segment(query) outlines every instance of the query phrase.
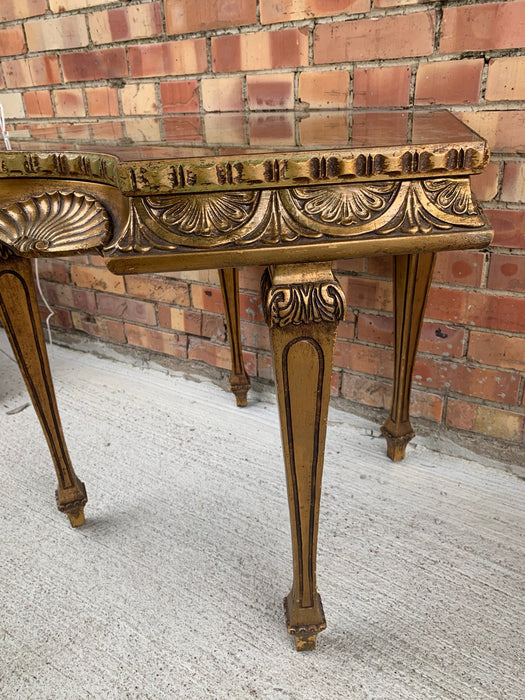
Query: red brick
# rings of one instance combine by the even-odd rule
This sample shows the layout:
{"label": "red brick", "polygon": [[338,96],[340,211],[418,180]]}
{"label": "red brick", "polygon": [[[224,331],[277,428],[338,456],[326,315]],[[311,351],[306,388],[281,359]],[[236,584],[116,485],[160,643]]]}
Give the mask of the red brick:
{"label": "red brick", "polygon": [[505,166],[502,185],[501,199],[508,202],[525,202],[525,163],[521,162],[507,162]]}
{"label": "red brick", "polygon": [[348,278],[345,280],[341,280],[342,285],[345,292],[347,303],[350,308],[371,309],[379,311],[392,311],[392,304],[393,292],[391,282],[373,279]]}
{"label": "red brick", "polygon": [[192,284],[191,288],[192,306],[199,309],[206,311],[222,314],[224,313],[224,308],[221,289]]}
{"label": "red brick", "polygon": [[357,316],[347,311],[347,313],[344,321],[340,322],[337,330],[339,338],[351,340],[355,339],[356,333],[356,324]]}
{"label": "red brick", "polygon": [[46,117],[50,117],[54,116],[54,110],[51,98],[51,94],[49,90],[39,90],[35,91],[27,92],[23,95],[27,116],[33,118]]}
{"label": "red brick", "polygon": [[477,362],[495,367],[507,368],[521,371],[525,370],[525,337],[509,336],[492,333],[487,333],[476,331],[472,331],[470,335],[468,350],[468,357]]}
{"label": "red brick", "polygon": [[259,322],[265,322],[262,307],[260,294],[250,294],[241,292],[239,296],[240,306],[240,313],[241,319]]}
{"label": "red brick", "polygon": [[461,104],[478,103],[481,85],[481,76],[484,65],[484,59],[461,60],[433,62],[420,64],[417,72],[415,98],[415,104]]}
{"label": "red brick", "polygon": [[259,292],[261,288],[261,278],[265,268],[264,266],[250,266],[239,269],[239,285],[241,290],[247,290],[257,292]]}
{"label": "red brick", "polygon": [[374,8],[383,8],[397,6],[402,6],[413,5],[421,3],[426,3],[428,0],[374,0]]}
{"label": "red brick", "polygon": [[472,251],[451,251],[438,253],[433,278],[434,282],[478,287],[482,284],[485,256],[484,252]]}
{"label": "red brick", "polygon": [[373,256],[367,259],[367,266],[369,275],[384,277],[391,280],[393,276],[393,256]]}
{"label": "red brick", "polygon": [[525,298],[504,296],[487,292],[431,287],[426,313],[429,318],[472,325],[482,328],[492,328],[512,332],[523,332],[525,315]]}
{"label": "red brick", "polygon": [[70,266],[68,262],[59,259],[45,258],[40,258],[38,261],[38,273],[41,279],[48,280],[54,282],[66,284],[70,283]]}
{"label": "red brick", "polygon": [[214,72],[234,72],[244,70],[261,70],[308,65],[308,28],[293,28],[271,31],[261,31],[253,33],[229,35],[212,37],[212,63]]}
{"label": "red brick", "polygon": [[351,258],[349,259],[341,259],[333,262],[333,268],[335,272],[341,272],[360,273],[365,272],[366,266],[366,262],[365,258]]}
{"label": "red brick", "polygon": [[406,15],[387,16],[379,18],[321,24],[316,26],[314,33],[314,60],[315,64],[394,58],[401,58],[430,55],[433,51],[435,17],[433,12],[419,12]]}
{"label": "red brick", "polygon": [[34,16],[45,14],[47,10],[47,5],[46,0],[2,0],[0,8],[0,22],[6,22],[21,19],[25,19]]}
{"label": "red brick", "polygon": [[413,381],[417,384],[425,386],[459,393],[496,402],[512,404],[517,402],[520,384],[520,379],[519,375],[478,367],[473,367],[450,361],[438,361],[425,357],[416,358],[413,376]]}
{"label": "red brick", "polygon": [[58,306],[87,311],[96,311],[96,304],[94,291],[78,289],[66,284],[58,284],[46,281],[42,281],[41,285],[45,298],[52,307]]}
{"label": "red brick", "polygon": [[123,48],[113,48],[91,51],[61,54],[61,59],[62,67],[65,80],[69,82],[96,80],[105,80],[127,76],[128,72],[126,56],[126,50]]}
{"label": "red brick", "polygon": [[260,7],[261,23],[266,24],[330,16],[346,13],[355,13],[368,12],[371,4],[370,0],[278,0],[261,0]]}
{"label": "red brick", "polygon": [[129,47],[129,59],[131,77],[153,77],[171,75],[184,75],[205,72],[207,67],[206,39],[201,38]]}
{"label": "red brick", "polygon": [[299,76],[299,99],[305,106],[316,109],[342,108],[348,106],[349,100],[349,90],[350,80],[348,71],[344,70],[338,71],[315,71],[301,72]]}
{"label": "red brick", "polygon": [[85,109],[82,90],[80,89],[62,89],[60,90],[54,90],[53,92],[56,110],[56,115],[59,117],[78,117],[85,116]]}
{"label": "red brick", "polygon": [[244,108],[243,89],[243,83],[241,75],[221,78],[217,77],[202,80],[201,84],[202,102],[204,110],[208,111],[221,112],[237,111]]}
{"label": "red brick", "polygon": [[188,334],[197,335],[201,335],[201,327],[202,315],[200,312],[162,305],[158,306],[159,325],[168,328]]}
{"label": "red brick", "polygon": [[101,44],[159,36],[163,31],[160,5],[157,1],[150,3],[116,8],[92,13],[89,17],[90,33],[94,44]]}
{"label": "red brick", "polygon": [[167,30],[167,34],[180,34],[204,31],[213,29],[234,27],[251,24],[257,22],[256,8],[257,0],[229,0],[225,2],[221,0],[170,0],[164,0]]}
{"label": "red brick", "polygon": [[259,350],[271,350],[269,331],[266,324],[258,323],[253,323],[245,321],[241,325],[241,336],[243,347],[255,348]]}
{"label": "red brick", "polygon": [[474,112],[462,112],[457,115],[460,119],[487,140],[492,151],[504,153],[509,152],[525,152],[525,112],[516,110],[500,111],[483,111],[479,110]]}
{"label": "red brick", "polygon": [[61,82],[57,56],[46,55],[32,58],[11,60],[2,62],[2,66],[5,78],[7,88],[15,88],[55,84]]}
{"label": "red brick", "polygon": [[89,40],[85,19],[82,15],[67,15],[62,17],[40,19],[26,22],[24,26],[27,39],[28,49],[32,52],[54,50],[62,50],[88,46]]}
{"label": "red brick", "polygon": [[183,112],[198,112],[200,108],[198,82],[195,80],[181,80],[183,81],[161,82],[160,87],[162,110],[163,113]]}
{"label": "red brick", "polygon": [[125,293],[126,291],[123,278],[115,275],[103,268],[94,268],[75,265],[71,265],[71,280],[74,285],[86,288],[118,293]]}
{"label": "red brick", "polygon": [[[186,142],[203,143],[202,122],[200,116],[189,114],[183,116],[165,117],[164,122],[165,138],[168,143]],[[190,155],[195,155],[192,151]]]}
{"label": "red brick", "polygon": [[136,297],[164,303],[185,306],[190,306],[188,285],[184,282],[173,280],[137,275],[130,275],[126,277],[126,286],[129,295]]}
{"label": "red brick", "polygon": [[486,99],[491,101],[508,100],[525,100],[525,56],[519,56],[517,57],[506,57],[491,59],[489,63],[489,68],[485,94]]}
{"label": "red brick", "polygon": [[441,29],[441,37],[439,49],[441,53],[452,53],[475,50],[485,51],[489,50],[511,48],[522,48],[525,34],[525,4],[523,0],[516,2],[503,2],[444,8]]}
{"label": "red brick", "polygon": [[354,69],[353,93],[353,106],[358,107],[405,106],[409,104],[409,98],[411,79],[411,67],[407,65],[395,65],[378,67],[358,68]]}
{"label": "red brick", "polygon": [[[488,288],[525,293],[525,256],[497,254],[493,254],[491,258],[488,282]],[[525,331],[525,319],[524,317],[522,330]]]}
{"label": "red brick", "polygon": [[525,211],[517,210],[485,210],[490,223],[494,230],[494,238],[493,245],[525,249]]}
{"label": "red brick", "polygon": [[[231,357],[229,347],[225,345],[219,345],[207,340],[189,337],[188,355],[188,359],[205,362],[206,364],[225,369],[231,369]],[[243,352],[243,358],[246,371],[251,376],[255,376],[256,372],[256,354],[249,352]]]}
{"label": "red brick", "polygon": [[253,110],[262,109],[293,109],[294,105],[294,73],[278,73],[276,74],[264,74],[248,75],[246,80],[247,86],[247,98],[249,107]]}
{"label": "red brick", "polygon": [[392,379],[393,375],[393,350],[390,348],[385,348],[377,346],[370,346],[342,340],[337,340],[335,347],[334,358],[334,365],[341,368],[374,376],[380,376]]}
{"label": "red brick", "polygon": [[88,112],[90,116],[119,116],[118,92],[117,88],[106,86],[99,87],[88,87],[85,89],[88,106]]}
{"label": "red brick", "polygon": [[74,327],[88,334],[121,343],[125,343],[124,327],[123,323],[114,320],[106,319],[87,313],[74,311],[71,315]]}
{"label": "red brick", "polygon": [[525,415],[512,412],[508,409],[504,410],[483,405],[449,399],[447,407],[446,425],[497,438],[516,441],[523,441]]}
{"label": "red brick", "polygon": [[70,11],[103,5],[107,5],[121,1],[122,0],[49,0],[49,9],[55,13],[60,13],[65,11],[66,9],[65,5],[67,5],[67,10]]}
{"label": "red brick", "polygon": [[370,314],[360,313],[357,318],[357,338],[361,341],[367,343],[376,343],[388,346],[392,346],[393,340],[393,317]]}
{"label": "red brick", "polygon": [[257,353],[257,376],[261,378],[266,380],[273,381],[274,379],[273,364],[271,356],[261,353]]}
{"label": "red brick", "polygon": [[223,315],[214,314],[203,312],[202,315],[202,326],[201,335],[206,338],[209,338],[215,341],[221,342],[225,342],[227,338],[226,335],[226,329],[225,320]]}
{"label": "red brick", "polygon": [[471,181],[472,190],[478,199],[484,202],[490,201],[496,197],[498,192],[500,164],[499,162],[490,162],[483,172],[481,174],[472,176]]}
{"label": "red brick", "polygon": [[125,330],[128,344],[141,347],[165,354],[181,358],[187,358],[187,340],[186,336],[141,326],[125,323]]}
{"label": "red brick", "polygon": [[[71,316],[71,312],[67,310],[55,308],[53,311],[53,315],[49,318],[50,326],[56,328],[60,328],[73,329],[73,322]],[[49,310],[44,306],[39,306],[39,312],[42,323],[46,322],[49,315]]]}
{"label": "red brick", "polygon": [[26,53],[26,44],[23,30],[20,25],[14,25],[0,30],[0,56],[7,56],[18,55]]}
{"label": "red brick", "polygon": [[149,325],[156,325],[156,317],[155,306],[153,303],[131,299],[127,297],[98,293],[97,298],[98,310],[103,315],[108,316],[127,321]]}

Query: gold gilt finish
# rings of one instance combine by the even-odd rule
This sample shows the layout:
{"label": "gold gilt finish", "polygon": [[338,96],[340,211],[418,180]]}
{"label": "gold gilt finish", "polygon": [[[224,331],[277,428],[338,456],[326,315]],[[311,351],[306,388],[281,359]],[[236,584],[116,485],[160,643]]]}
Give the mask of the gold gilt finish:
{"label": "gold gilt finish", "polygon": [[[317,634],[327,626],[316,584],[317,536],[326,426],[335,338],[347,303],[331,268],[333,260],[372,255],[395,255],[394,294],[395,358],[392,406],[382,430],[390,459],[400,461],[413,434],[409,413],[411,380],[436,251],[485,247],[492,239],[492,230],[471,192],[469,175],[483,169],[489,157],[485,142],[449,115],[444,121],[434,115],[417,123],[417,114],[405,119],[419,135],[396,146],[372,146],[367,128],[375,120],[358,117],[352,126],[365,128],[363,145],[295,150],[269,145],[263,154],[237,147],[234,155],[207,155],[185,158],[123,159],[109,143],[108,154],[71,151],[82,146],[73,139],[63,153],[57,148],[0,154],[0,314],[48,442],[58,478],[57,504],[75,526],[83,524],[86,492],[71,466],[58,414],[31,273],[30,258],[95,252],[103,254],[109,270],[127,274],[213,267],[219,269],[232,357],[231,387],[239,406],[246,406],[250,382],[243,363],[240,322],[238,265],[269,265],[262,279],[263,306],[271,337],[285,461],[292,535],[293,585],[285,601],[286,623],[299,651],[315,648]],[[322,119],[315,116],[313,132],[322,131]],[[299,115],[299,128],[306,132],[304,115]],[[378,123],[389,124],[389,115],[382,115]],[[434,124],[427,137],[424,124]]]}

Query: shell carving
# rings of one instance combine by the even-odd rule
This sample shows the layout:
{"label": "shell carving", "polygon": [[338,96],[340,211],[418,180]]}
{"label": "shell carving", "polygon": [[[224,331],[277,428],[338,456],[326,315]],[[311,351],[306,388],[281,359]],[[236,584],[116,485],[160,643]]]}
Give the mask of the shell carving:
{"label": "shell carving", "polygon": [[38,255],[42,256],[71,254],[94,249],[102,245],[108,239],[111,228],[109,217],[102,205],[92,197],[73,192],[69,193],[54,192],[40,195],[18,203],[14,203],[0,211],[0,241],[21,255]]}

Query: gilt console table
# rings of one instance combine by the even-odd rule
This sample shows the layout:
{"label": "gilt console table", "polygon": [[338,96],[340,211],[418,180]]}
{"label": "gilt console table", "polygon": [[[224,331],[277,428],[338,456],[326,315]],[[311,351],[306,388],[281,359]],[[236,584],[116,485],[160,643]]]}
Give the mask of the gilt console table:
{"label": "gilt console table", "polygon": [[10,134],[15,151],[0,153],[0,314],[47,439],[58,477],[57,504],[75,527],[84,523],[85,488],[71,466],[59,418],[33,285],[30,258],[99,252],[109,269],[118,275],[209,268],[220,270],[233,358],[232,386],[242,405],[248,387],[240,347],[237,277],[235,267],[251,265],[267,265],[262,281],[262,302],[271,334],[291,518],[294,584],[285,601],[286,624],[299,650],[314,648],[317,635],[326,625],[316,582],[317,529],[334,341],[347,303],[330,266],[335,259],[379,255],[394,255],[395,372],[391,412],[382,429],[390,458],[400,461],[413,434],[409,414],[411,377],[436,251],[485,247],[493,234],[471,192],[469,175],[483,171],[489,156],[485,142],[448,112],[340,112],[312,113],[207,114],[76,124],[20,125]]}

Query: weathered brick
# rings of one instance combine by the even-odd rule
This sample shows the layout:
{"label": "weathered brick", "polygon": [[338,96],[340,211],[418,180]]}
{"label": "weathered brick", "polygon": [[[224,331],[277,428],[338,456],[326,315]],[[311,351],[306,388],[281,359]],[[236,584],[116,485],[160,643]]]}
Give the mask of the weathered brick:
{"label": "weathered brick", "polygon": [[127,115],[136,115],[157,114],[158,110],[155,86],[153,83],[133,83],[123,86],[120,91],[123,113]]}
{"label": "weathered brick", "polygon": [[[488,281],[488,288],[525,293],[525,256],[521,255],[507,255],[494,253],[491,257]],[[524,317],[522,331],[525,331],[525,319]]]}
{"label": "weathered brick", "polygon": [[460,289],[431,287],[426,312],[427,317],[439,320],[472,325],[481,328],[492,328],[504,331],[515,332],[522,332],[525,315],[525,298],[504,296],[488,292],[470,291]]}
{"label": "weathered brick", "polygon": [[233,72],[243,70],[261,70],[308,65],[308,28],[293,28],[271,31],[262,31],[251,33],[220,36],[212,38],[212,63],[214,72]]}
{"label": "weathered brick", "polygon": [[28,49],[32,52],[54,50],[60,50],[84,47],[88,45],[89,39],[85,19],[83,15],[68,15],[61,17],[32,20],[24,24],[27,39]]}
{"label": "weathered brick", "polygon": [[41,285],[46,299],[51,306],[67,307],[71,309],[86,311],[96,311],[96,307],[95,293],[90,290],[76,288],[66,284],[59,284],[52,282],[42,280]]}
{"label": "weathered brick", "polygon": [[499,183],[499,179],[500,163],[494,161],[489,163],[482,174],[472,176],[471,181],[472,190],[479,200],[486,202],[492,200],[497,196]]}
{"label": "weathered brick", "polygon": [[334,271],[348,272],[353,273],[360,273],[365,272],[366,268],[366,258],[351,258],[349,259],[341,259],[333,262],[333,267]]}
{"label": "weathered brick", "polygon": [[485,94],[486,99],[491,101],[508,100],[525,100],[525,56],[519,56],[517,57],[506,57],[491,59],[489,63],[489,68]]}
{"label": "weathered brick", "polygon": [[201,327],[202,315],[200,312],[163,305],[159,305],[158,309],[159,325],[165,328],[168,328],[188,334],[197,335],[201,335]]}
{"label": "weathered brick", "polygon": [[[166,116],[164,119],[165,140],[170,143],[190,143],[203,143],[202,122],[199,115],[187,114],[189,115],[179,115],[170,117]],[[190,155],[197,155],[193,150]]]}
{"label": "weathered brick", "polygon": [[37,90],[24,93],[23,97],[25,105],[27,116],[33,118],[46,117],[50,117],[54,116],[54,110],[51,98],[51,94],[49,90]]}
{"label": "weathered brick", "polygon": [[480,367],[471,367],[467,365],[450,361],[441,361],[421,356],[416,358],[413,376],[413,381],[417,384],[432,388],[455,392],[496,402],[515,404],[519,395],[520,379],[519,375]]}
{"label": "weathered brick", "polygon": [[492,151],[504,153],[509,152],[523,152],[525,148],[525,112],[516,110],[500,111],[485,111],[480,110],[473,112],[462,112],[457,115],[460,119],[487,140]]}
{"label": "weathered brick", "polygon": [[270,355],[265,353],[257,353],[257,376],[263,379],[272,381],[274,379],[273,364],[272,359]]}
{"label": "weathered brick", "polygon": [[88,112],[90,116],[119,116],[118,89],[107,86],[100,86],[98,87],[86,87],[85,91],[88,105]]}
{"label": "weathered brick", "polygon": [[[1,99],[4,110],[4,113],[7,120],[12,119],[24,118],[25,116],[23,96],[20,92],[12,92],[3,94]],[[3,139],[2,144],[3,146]]]}
{"label": "weathered brick", "polygon": [[64,284],[68,284],[70,281],[70,264],[64,260],[49,258],[40,258],[38,261],[38,271],[40,279]]}
{"label": "weathered brick", "polygon": [[0,56],[11,56],[26,53],[26,43],[22,26],[18,25],[15,25],[1,29],[0,30]]}
{"label": "weathered brick", "polygon": [[525,4],[522,0],[515,2],[503,2],[451,7],[444,7],[441,28],[441,37],[439,49],[441,53],[452,53],[475,50],[485,51],[489,50],[511,48],[522,48],[525,34]]}
{"label": "weathered brick", "polygon": [[[73,329],[73,322],[71,316],[71,311],[65,309],[55,308],[53,315],[48,319],[52,328],[58,328]],[[39,312],[42,323],[46,322],[49,315],[49,310],[44,306],[39,306]]]}
{"label": "weathered brick", "polygon": [[485,254],[478,251],[452,251],[448,252],[441,252],[437,257],[433,278],[435,283],[444,283],[477,287],[481,285],[483,274],[485,258]]}
{"label": "weathered brick", "polygon": [[226,342],[226,328],[224,315],[213,314],[204,312],[202,314],[202,324],[201,335],[212,340],[222,342]]}
{"label": "weathered brick", "polygon": [[247,99],[249,107],[254,110],[261,109],[293,109],[294,105],[294,73],[277,73],[275,74],[264,74],[248,75],[246,80],[247,84]]}
{"label": "weathered brick", "polygon": [[371,309],[379,311],[392,311],[392,299],[393,297],[392,284],[388,281],[374,279],[356,278],[348,278],[345,280],[341,280],[345,293],[348,306],[363,309]]}
{"label": "weathered brick", "polygon": [[246,25],[255,23],[257,19],[256,12],[257,0],[230,0],[226,2],[219,0],[176,0],[164,0],[167,30],[167,34],[179,34]]}
{"label": "weathered brick", "polygon": [[482,332],[471,330],[468,348],[468,357],[477,362],[495,367],[502,367],[521,371],[525,370],[525,337],[515,336],[510,336],[499,334]]}
{"label": "weathered brick", "polygon": [[59,117],[81,117],[86,115],[84,103],[83,94],[81,89],[62,89],[60,90],[54,90],[53,93],[56,111],[56,115]]}
{"label": "weathered brick", "polygon": [[314,60],[315,64],[421,56],[432,54],[433,50],[435,18],[433,12],[418,12],[405,15],[388,16],[379,18],[321,24],[316,27],[314,33]]}
{"label": "weathered brick", "polygon": [[129,47],[129,64],[132,77],[153,77],[171,75],[184,75],[205,72],[207,67],[206,40],[201,38]]}
{"label": "weathered brick", "polygon": [[174,304],[184,306],[189,306],[189,296],[188,285],[184,282],[173,280],[137,275],[130,275],[126,277],[126,285],[128,293],[131,296],[169,304]]}
{"label": "weathered brick", "polygon": [[160,5],[157,1],[151,3],[122,7],[96,12],[89,15],[89,26],[93,44],[102,44],[121,41],[125,41],[158,36],[162,33],[162,21]]}
{"label": "weathered brick", "polygon": [[165,354],[181,358],[187,357],[187,340],[186,336],[132,324],[126,322],[125,329],[128,344],[137,346]]}
{"label": "weathered brick", "polygon": [[265,322],[262,307],[260,294],[252,294],[241,292],[239,296],[240,306],[240,315],[241,319],[246,320],[260,322]]}
{"label": "weathered brick", "polygon": [[61,61],[64,77],[66,81],[70,82],[111,79],[127,76],[128,70],[126,56],[126,51],[123,47],[65,54],[61,54]]}
{"label": "weathered brick", "polygon": [[46,0],[2,0],[0,7],[0,22],[6,22],[16,20],[25,19],[34,16],[45,14],[47,10]]}
{"label": "weathered brick", "polygon": [[505,166],[502,184],[501,200],[509,202],[525,202],[525,163],[521,162],[507,162]]}
{"label": "weathered brick", "polygon": [[201,80],[202,105],[205,111],[217,111],[221,112],[236,111],[243,109],[244,103],[242,92],[243,88],[241,76],[233,76],[229,77],[217,77]]}
{"label": "weathered brick", "polygon": [[370,0],[266,0],[260,0],[260,9],[261,23],[265,24],[323,17],[347,13],[355,13],[368,12],[371,4]]}
{"label": "weathered brick", "polygon": [[493,244],[497,246],[501,246],[513,248],[520,248],[525,249],[525,211],[515,210],[485,210],[490,223],[494,230],[494,239]]}
{"label": "weathered brick", "polygon": [[69,11],[86,8],[89,8],[101,5],[107,5],[121,1],[119,0],[49,0],[50,9],[52,12],[59,13],[63,12],[67,9]]}
{"label": "weathered brick", "polygon": [[[188,348],[188,359],[205,362],[210,365],[224,369],[230,369],[231,365],[231,359],[229,347],[225,345],[218,345],[212,342],[212,341],[190,337]],[[249,352],[243,352],[243,359],[247,373],[251,376],[255,376],[256,372],[256,354]]]}
{"label": "weathered brick", "polygon": [[73,326],[79,330],[81,330],[90,335],[125,344],[126,340],[124,333],[124,323],[110,319],[106,319],[88,313],[72,311],[71,315]]}
{"label": "weathered brick", "polygon": [[384,8],[398,6],[402,6],[415,5],[421,3],[426,3],[428,0],[374,0],[374,8]]}
{"label": "weathered brick", "polygon": [[154,304],[146,301],[139,301],[127,297],[101,293],[97,293],[97,303],[99,312],[103,315],[123,320],[152,326],[156,325],[156,313]]}
{"label": "weathered brick", "polygon": [[180,81],[164,81],[160,83],[160,89],[162,109],[163,113],[186,112],[198,112],[200,109],[198,81],[194,80],[182,80]]}
{"label": "weathered brick", "polygon": [[393,376],[393,350],[390,348],[385,348],[378,346],[370,346],[338,339],[336,342],[334,354],[334,365],[341,368],[374,376],[379,376],[391,379]]}
{"label": "weathered brick", "polygon": [[270,341],[269,330],[266,324],[243,321],[241,325],[241,336],[243,347],[261,349],[270,351]]}
{"label": "weathered brick", "polygon": [[224,313],[224,306],[220,289],[195,284],[191,284],[191,295],[193,307],[206,311],[220,314]]}
{"label": "weathered brick", "polygon": [[55,84],[61,82],[57,56],[48,55],[30,58],[10,60],[1,62],[5,78],[7,88],[15,88]]}
{"label": "weathered brick", "polygon": [[115,275],[103,268],[95,268],[76,265],[71,265],[70,271],[72,284],[80,287],[123,294],[126,290],[124,282],[124,278]]}
{"label": "weathered brick", "polygon": [[360,68],[354,69],[353,94],[353,103],[355,107],[405,106],[409,105],[409,98],[411,78],[411,67],[407,65],[396,65],[394,66],[387,66]]}
{"label": "weathered brick", "polygon": [[350,81],[348,71],[342,70],[340,71],[315,71],[301,72],[299,78],[299,99],[304,105],[314,109],[344,108],[348,106],[349,98],[349,87]]}
{"label": "weathered brick", "polygon": [[481,76],[484,64],[484,59],[462,59],[462,60],[421,63],[418,68],[416,80],[415,104],[461,104],[478,103],[481,85]]}
{"label": "weathered brick", "polygon": [[517,441],[522,441],[525,422],[525,416],[506,409],[495,408],[484,405],[449,399],[446,414],[446,422],[448,426],[470,431],[480,434],[502,439]]}

